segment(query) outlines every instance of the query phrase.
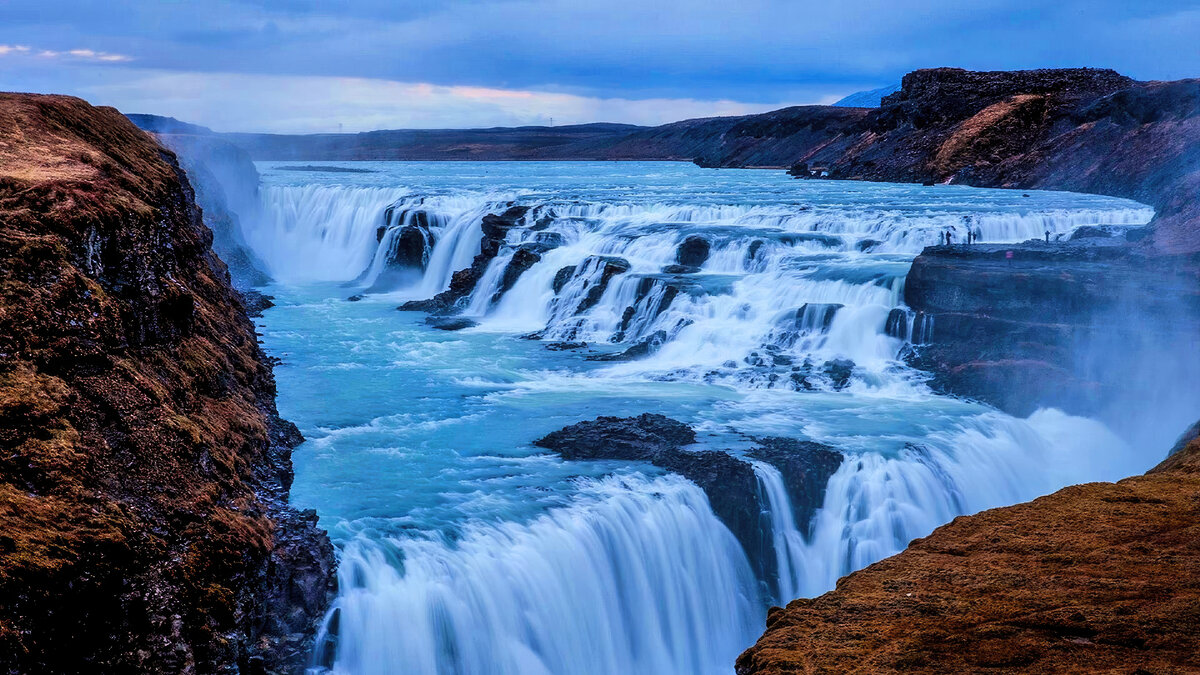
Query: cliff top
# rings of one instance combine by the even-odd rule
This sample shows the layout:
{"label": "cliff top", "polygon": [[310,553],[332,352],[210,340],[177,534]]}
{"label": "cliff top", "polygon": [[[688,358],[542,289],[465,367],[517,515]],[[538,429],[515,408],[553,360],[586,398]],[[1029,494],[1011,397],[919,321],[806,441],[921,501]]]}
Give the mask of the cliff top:
{"label": "cliff top", "polygon": [[67,190],[68,186],[90,194],[106,194],[106,200],[83,199],[78,195],[61,194],[65,198],[52,207],[67,210],[84,210],[74,217],[88,216],[88,210],[146,209],[156,186],[176,179],[170,165],[163,161],[163,151],[115,109],[93,106],[80,99],[68,96],[0,93],[0,184],[34,186]]}

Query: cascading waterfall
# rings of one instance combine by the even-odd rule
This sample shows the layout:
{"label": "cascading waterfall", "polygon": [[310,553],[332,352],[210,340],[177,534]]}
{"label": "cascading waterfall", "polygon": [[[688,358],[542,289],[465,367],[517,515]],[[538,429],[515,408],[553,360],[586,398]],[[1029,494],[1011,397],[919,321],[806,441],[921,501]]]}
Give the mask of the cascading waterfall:
{"label": "cascading waterfall", "polygon": [[769,522],[776,562],[777,580],[775,594],[776,601],[783,605],[800,595],[799,590],[804,584],[804,563],[806,544],[803,534],[796,524],[792,505],[781,472],[767,462],[753,461],[752,465],[758,479],[761,494],[768,508],[764,514]]}
{"label": "cascading waterfall", "polygon": [[[426,381],[453,381],[460,393],[424,392],[405,405],[471,400],[477,390],[495,385],[485,400],[564,407],[557,418],[579,420],[573,402],[593,391],[605,398],[581,409],[603,413],[605,401],[669,382],[680,383],[676,394],[654,389],[664,406],[702,391],[708,423],[753,435],[766,428],[831,444],[846,456],[810,522],[798,522],[779,468],[754,461],[778,576],[767,582],[777,603],[825,592],[843,575],[882,558],[958,515],[1031,498],[1073,482],[1114,478],[1145,468],[1099,423],[1045,410],[1021,421],[980,406],[936,397],[900,358],[901,350],[928,337],[932,324],[909,314],[902,301],[904,278],[913,256],[951,230],[961,243],[969,230],[988,243],[1067,235],[1081,225],[1137,226],[1149,221],[1151,210],[1116,199],[976,190],[799,182],[759,185],[755,172],[692,173],[691,167],[656,168],[641,178],[647,194],[632,197],[607,167],[508,166],[509,180],[447,174],[431,180],[406,169],[393,186],[269,185],[262,190],[266,218],[245,238],[283,283],[344,282],[383,292],[389,312],[397,299],[426,299],[448,288],[454,272],[468,267],[480,251],[482,219],[517,202],[530,207],[457,309],[480,324],[442,342],[424,338],[393,353],[399,328],[367,340],[352,332],[338,339],[356,354],[385,350],[376,362],[347,364],[340,374],[425,362],[387,395]],[[566,504],[524,520],[469,514],[453,533],[405,514],[405,534],[369,535],[359,529],[343,537],[335,670],[340,673],[728,673],[733,659],[760,628],[763,607],[745,555],[698,489],[681,479],[626,477],[578,481]],[[528,334],[550,341],[585,341],[598,348],[601,364],[512,367],[511,356],[490,376],[436,374],[460,347],[506,349],[503,337]],[[383,284],[404,235],[421,247],[413,273]],[[429,439],[379,440],[366,466],[393,452],[417,452]],[[514,479],[501,472],[486,484],[471,484],[485,504]],[[537,257],[513,280],[508,268],[521,249]],[[365,303],[311,304],[311,312],[373,305]],[[394,312],[362,322],[362,326],[401,322]],[[494,429],[479,421],[480,434],[509,433],[511,420]],[[689,238],[703,238],[702,256],[685,250]],[[587,173],[575,184],[560,178],[573,170]],[[534,437],[517,434],[511,445],[528,444]],[[326,325],[353,324],[340,314]],[[732,395],[741,402],[713,406]]]}
{"label": "cascading waterfall", "polygon": [[334,672],[361,675],[394,673],[402,663],[404,672],[433,675],[450,672],[466,675],[583,675],[597,673],[726,673],[737,654],[753,637],[761,619],[753,576],[736,540],[712,513],[701,490],[671,475],[651,480],[637,475],[602,479],[584,486],[578,505],[552,511],[530,523],[472,524],[454,541],[441,538],[352,542],[341,555],[340,595],[336,603],[340,638]]}

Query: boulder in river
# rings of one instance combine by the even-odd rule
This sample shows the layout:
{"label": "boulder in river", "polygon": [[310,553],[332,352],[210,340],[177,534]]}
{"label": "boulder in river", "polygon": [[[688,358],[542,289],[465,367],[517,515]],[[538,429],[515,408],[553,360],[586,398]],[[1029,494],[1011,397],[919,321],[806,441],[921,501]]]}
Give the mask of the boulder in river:
{"label": "boulder in river", "polygon": [[676,260],[680,265],[699,268],[706,262],[710,254],[711,245],[708,240],[701,236],[695,235],[690,235],[677,247]]}
{"label": "boulder in river", "polygon": [[[770,527],[761,515],[770,507],[764,501],[753,465],[749,460],[718,450],[699,450],[688,448],[697,442],[696,433],[689,425],[662,415],[646,413],[635,417],[602,417],[568,426],[535,441],[534,445],[551,450],[568,460],[618,460],[647,462],[688,479],[705,492],[715,514],[733,533],[742,545],[758,577],[763,580],[774,578],[776,568]],[[783,438],[754,439],[757,445],[748,453],[750,457],[769,463],[780,471],[791,500],[795,521],[805,528],[822,501],[828,479],[841,463],[841,454],[829,447],[816,443]]]}
{"label": "boulder in river", "polygon": [[446,331],[456,331],[477,326],[479,324],[475,321],[464,317],[454,317],[432,316],[426,318],[425,322],[433,328]]}

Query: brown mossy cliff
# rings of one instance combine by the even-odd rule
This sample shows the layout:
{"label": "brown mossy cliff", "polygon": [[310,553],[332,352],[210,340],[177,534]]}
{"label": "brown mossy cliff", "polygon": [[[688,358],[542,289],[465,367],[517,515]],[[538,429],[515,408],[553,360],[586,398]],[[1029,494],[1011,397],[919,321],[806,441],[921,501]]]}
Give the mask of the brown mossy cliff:
{"label": "brown mossy cliff", "polygon": [[1200,672],[1200,440],[1195,440],[1146,475],[1120,481],[1073,486],[1031,502],[957,518],[899,554],[841,579],[834,591],[814,599],[801,599],[769,612],[766,634],[737,660],[738,675],[773,675],[787,673],[1191,673]]}
{"label": "brown mossy cliff", "polygon": [[308,637],[332,590],[332,548],[311,514],[298,514],[285,503],[291,478],[290,451],[300,435],[275,412],[273,375],[223,264],[216,258],[187,181],[172,154],[113,109],[97,108],[69,97],[0,94],[0,673],[293,672],[300,664]]}

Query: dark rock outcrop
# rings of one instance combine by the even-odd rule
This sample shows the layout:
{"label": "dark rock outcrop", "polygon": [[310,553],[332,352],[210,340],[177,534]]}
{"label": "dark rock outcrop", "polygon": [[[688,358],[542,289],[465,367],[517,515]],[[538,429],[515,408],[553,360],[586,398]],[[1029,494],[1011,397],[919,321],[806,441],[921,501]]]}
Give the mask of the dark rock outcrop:
{"label": "dark rock outcrop", "polygon": [[503,272],[499,286],[492,298],[493,303],[499,301],[503,294],[512,289],[521,275],[542,259],[539,252],[542,248],[537,246],[523,245],[515,250]]}
{"label": "dark rock outcrop", "polygon": [[678,247],[676,255],[677,263],[687,268],[699,268],[707,261],[712,247],[706,238],[696,235],[690,235]]}
{"label": "dark rock outcrop", "polygon": [[223,263],[216,257],[187,178],[173,155],[115,111],[65,97],[0,94],[0,431],[0,673],[159,672],[186,673],[297,672],[334,585],[332,546],[311,513],[299,514],[286,503],[292,475],[290,451],[301,439],[295,427],[277,417],[273,375]]}
{"label": "dark rock outcrop", "polygon": [[456,331],[477,326],[479,324],[475,321],[464,317],[431,316],[426,318],[425,323],[436,329],[447,331]]}
{"label": "dark rock outcrop", "polygon": [[498,254],[507,237],[508,231],[521,225],[530,207],[517,205],[510,207],[500,214],[488,214],[482,219],[481,226],[483,234],[480,246],[480,251],[474,258],[470,267],[455,272],[452,276],[449,289],[429,299],[406,302],[398,308],[403,311],[424,311],[436,313],[452,313],[457,309],[457,305],[471,294],[491,262]]}
{"label": "dark rock outcrop", "polygon": [[[760,580],[772,579],[777,571],[770,531],[762,516],[768,508],[763,499],[754,469],[748,461],[723,451],[687,449],[698,439],[690,426],[662,415],[644,414],[631,418],[603,417],[569,426],[536,441],[534,445],[551,450],[568,460],[617,460],[646,462],[682,476],[699,486],[706,494],[715,514],[733,533],[742,545]],[[841,463],[841,454],[821,444],[778,438],[756,439],[757,446],[748,453],[777,467],[783,475],[798,523],[807,524],[821,503],[828,479]]]}
{"label": "dark rock outcrop", "polygon": [[934,374],[933,388],[978,399],[1018,415],[1027,415],[1038,407],[1053,406],[1081,414],[1098,414],[1148,373],[1130,371],[1170,363],[1155,352],[1174,345],[1182,350],[1200,331],[1200,277],[1186,261],[1130,252],[1126,246],[1090,239],[1069,243],[932,247],[916,258],[905,283],[905,300],[924,324],[919,345],[908,361]]}
{"label": "dark rock outcrop", "polygon": [[589,288],[584,298],[575,309],[576,314],[583,313],[597,304],[603,295],[613,277],[628,272],[631,268],[629,263],[621,258],[605,256],[600,259],[600,263],[603,267],[600,278]]}
{"label": "dark rock outcrop", "polygon": [[574,275],[576,271],[576,266],[565,266],[557,271],[552,281],[552,288],[555,294],[559,294]]}
{"label": "dark rock outcrop", "polygon": [[659,330],[642,338],[624,350],[619,352],[589,355],[585,358],[590,361],[626,361],[633,360],[647,356],[657,351],[667,342],[668,336],[665,330]]}

